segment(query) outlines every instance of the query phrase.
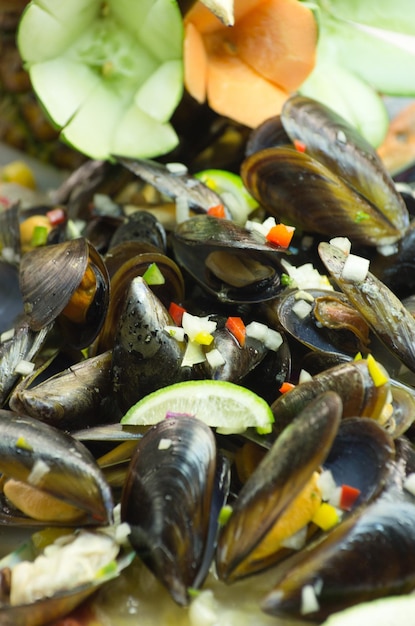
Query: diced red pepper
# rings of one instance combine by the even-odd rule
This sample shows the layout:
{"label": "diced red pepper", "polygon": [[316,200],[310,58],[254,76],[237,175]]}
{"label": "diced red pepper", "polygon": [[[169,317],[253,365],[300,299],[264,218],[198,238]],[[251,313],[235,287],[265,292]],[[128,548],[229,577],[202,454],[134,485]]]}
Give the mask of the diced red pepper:
{"label": "diced red pepper", "polygon": [[298,139],[294,139],[293,142],[294,146],[297,151],[302,152],[304,153],[306,150],[306,144],[302,141]]}
{"label": "diced red pepper", "polygon": [[208,215],[219,218],[225,218],[226,214],[225,213],[225,208],[223,204],[219,204],[214,206],[213,206],[208,209],[207,212]]}
{"label": "diced red pepper", "polygon": [[246,335],[246,327],[241,317],[228,317],[225,326],[231,333],[242,347],[245,345]]}
{"label": "diced red pepper", "polygon": [[341,488],[340,499],[339,505],[342,510],[350,511],[355,503],[361,492],[358,488],[352,487],[353,486],[343,484]]}
{"label": "diced red pepper", "polygon": [[173,302],[171,302],[169,308],[169,313],[172,318],[174,322],[177,326],[181,326],[182,324],[182,319],[183,315],[186,311],[186,309],[179,305]]}
{"label": "diced red pepper", "polygon": [[287,382],[282,383],[281,387],[279,389],[280,393],[285,393],[291,391],[295,386],[294,384],[286,381]]}
{"label": "diced red pepper", "polygon": [[52,209],[45,214],[48,218],[52,226],[56,226],[65,223],[66,219],[66,214],[64,209],[60,207],[55,207],[57,208]]}
{"label": "diced red pepper", "polygon": [[272,227],[266,236],[266,238],[270,243],[286,248],[290,245],[295,229],[293,226],[288,226],[284,224],[280,223]]}

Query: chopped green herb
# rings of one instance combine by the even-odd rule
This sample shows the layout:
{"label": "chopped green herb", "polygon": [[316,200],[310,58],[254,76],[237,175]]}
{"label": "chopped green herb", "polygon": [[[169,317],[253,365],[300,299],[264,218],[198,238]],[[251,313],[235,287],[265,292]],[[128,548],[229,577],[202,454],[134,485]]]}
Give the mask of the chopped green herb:
{"label": "chopped green herb", "polygon": [[284,286],[289,286],[292,284],[293,280],[288,274],[284,273],[282,273],[281,278],[281,285]]}
{"label": "chopped green herb", "polygon": [[39,226],[39,225],[34,227],[31,239],[31,246],[33,247],[37,247],[45,245],[47,241],[48,233],[48,229],[44,226]]}
{"label": "chopped green herb", "polygon": [[355,218],[355,222],[358,223],[362,222],[363,221],[368,220],[370,216],[365,212],[363,211],[358,211],[356,214]]}
{"label": "chopped green herb", "polygon": [[229,505],[225,505],[220,509],[218,520],[220,525],[223,526],[226,524],[230,517],[232,513],[232,507]]}
{"label": "chopped green herb", "polygon": [[148,285],[160,285],[165,283],[165,279],[159,268],[156,263],[151,263],[143,275],[143,279],[145,280]]}

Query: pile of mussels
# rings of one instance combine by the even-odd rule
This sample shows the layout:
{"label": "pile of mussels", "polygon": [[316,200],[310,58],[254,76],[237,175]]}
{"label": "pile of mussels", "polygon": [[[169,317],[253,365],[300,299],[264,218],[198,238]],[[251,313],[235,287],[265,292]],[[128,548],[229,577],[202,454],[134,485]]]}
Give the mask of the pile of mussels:
{"label": "pile of mussels", "polygon": [[[406,486],[415,468],[412,427],[415,416],[415,321],[411,312],[414,289],[413,232],[409,205],[370,146],[347,123],[325,107],[305,97],[292,96],[280,116],[269,120],[250,134],[239,170],[245,185],[258,203],[257,214],[296,226],[295,236],[288,250],[263,241],[230,217],[212,217],[207,210],[224,200],[187,171],[156,162],[114,158],[114,163],[88,162],[70,176],[46,206],[12,205],[0,215],[2,305],[0,360],[0,470],[1,474],[0,521],[4,526],[87,528],[111,526],[118,502],[132,549],[167,589],[176,604],[187,606],[210,572],[229,585],[278,564],[259,608],[269,615],[320,623],[332,613],[367,600],[411,592],[415,587],[415,497]],[[123,428],[119,421],[129,408],[152,391],[179,381],[208,378],[231,381],[254,391],[270,404],[275,420],[271,434],[220,434],[192,416],[174,416],[148,428]],[[174,323],[169,311],[172,301],[196,316],[209,316],[217,322],[213,344],[225,358],[221,365],[182,365],[186,345],[164,331]],[[360,494],[336,525],[324,530],[307,518],[307,502],[320,497],[316,482],[326,471],[337,485],[352,485]],[[80,591],[70,606],[59,601],[59,594],[24,605],[11,606],[6,599],[0,606],[0,623],[42,624],[63,614],[84,598]],[[281,333],[282,344],[276,352],[250,336],[242,347],[224,324],[229,315],[265,324]],[[59,206],[65,218],[51,229],[45,244],[22,252],[22,224]],[[326,289],[299,289],[285,282],[286,263],[296,266],[309,262],[330,278]],[[349,238],[356,253],[370,259],[370,270],[362,280],[344,277],[345,252],[328,241],[337,236]],[[155,263],[163,277],[161,284],[149,285],[142,275]],[[309,314],[299,318],[294,306],[300,297],[311,303]],[[302,524],[307,528],[300,547],[289,541],[285,528],[297,536]],[[177,204],[189,206],[190,216],[180,223],[175,220]],[[381,384],[372,373],[370,356],[386,371]],[[283,394],[278,391],[285,380],[295,383],[291,391]],[[75,237],[68,235],[72,224],[83,224]],[[285,520],[304,515],[306,520],[298,525]],[[22,372],[22,363],[34,365],[33,372]],[[299,383],[300,371],[310,374]]]}

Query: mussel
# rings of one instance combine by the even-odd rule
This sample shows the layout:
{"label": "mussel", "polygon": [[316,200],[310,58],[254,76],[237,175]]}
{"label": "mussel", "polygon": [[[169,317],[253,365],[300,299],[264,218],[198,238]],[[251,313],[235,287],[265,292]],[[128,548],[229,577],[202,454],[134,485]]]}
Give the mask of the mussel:
{"label": "mussel", "polygon": [[77,348],[83,348],[89,345],[97,335],[104,321],[109,299],[109,283],[107,270],[99,254],[85,238],[80,238],[53,245],[36,248],[23,256],[20,266],[20,286],[24,303],[24,309],[33,330],[39,330],[58,318],[60,327],[68,343]]}
{"label": "mussel", "polygon": [[359,510],[333,530],[324,540],[305,553],[302,559],[288,571],[262,601],[261,607],[265,612],[287,619],[300,618],[315,621],[322,621],[332,613],[361,602],[390,595],[410,593],[415,587],[415,507],[414,503],[389,501],[381,499],[365,509]]}
{"label": "mussel", "polygon": [[172,235],[173,251],[178,264],[186,270],[207,293],[226,303],[253,303],[271,299],[277,294],[280,288],[280,277],[281,269],[279,262],[282,252],[278,247],[260,241],[253,233],[229,220],[206,216],[196,216],[177,225]]}
{"label": "mussel", "polygon": [[150,429],[137,445],[122,496],[121,518],[131,526],[130,542],[140,557],[167,588],[177,604],[185,605],[189,603],[189,588],[200,586],[207,574],[213,554],[218,527],[218,514],[225,500],[229,486],[227,463],[217,455],[216,443],[212,431],[196,418],[187,416],[166,419]]}
{"label": "mussel", "polygon": [[282,125],[292,141],[304,145],[304,151],[295,149],[294,145],[285,145],[263,149],[248,156],[241,165],[241,175],[248,190],[269,213],[304,230],[331,236],[339,235],[349,237],[353,242],[373,246],[388,244],[398,241],[404,234],[409,224],[408,211],[390,176],[373,149],[349,124],[332,110],[318,102],[304,96],[294,95],[284,105],[281,116]]}
{"label": "mussel", "polygon": [[[5,478],[15,481],[8,493],[13,502],[18,502],[17,506],[27,508],[29,516],[36,515],[38,521],[54,522],[55,514],[51,502],[56,499],[79,511],[74,513],[78,524],[82,519],[91,524],[109,524],[113,517],[113,499],[111,491],[93,457],[86,447],[66,433],[30,417],[18,415],[3,409],[0,413],[0,471],[3,475],[3,483]],[[37,510],[37,495],[42,501],[42,494],[52,497],[45,509]],[[15,523],[12,517],[3,511],[0,519],[0,523]],[[17,523],[25,524],[23,517]],[[33,496],[34,510],[30,500]],[[29,525],[31,518],[26,518]],[[66,517],[65,523],[69,523]]]}

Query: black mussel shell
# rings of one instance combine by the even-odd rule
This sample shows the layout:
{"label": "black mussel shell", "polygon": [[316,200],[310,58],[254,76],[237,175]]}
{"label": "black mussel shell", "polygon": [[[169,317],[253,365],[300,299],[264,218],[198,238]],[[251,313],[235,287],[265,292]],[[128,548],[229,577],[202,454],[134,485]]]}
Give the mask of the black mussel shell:
{"label": "black mussel shell", "polygon": [[[208,541],[213,542],[216,535],[218,507],[214,501],[217,482],[228,483],[218,474],[216,444],[212,431],[196,418],[182,416],[178,418],[168,418],[150,429],[139,442],[132,459],[121,502],[121,518],[131,526],[130,542],[140,557],[164,585],[178,604],[185,605],[189,602],[188,588],[200,585],[207,572],[205,556],[206,549],[212,557],[211,547],[206,548]],[[220,507],[227,493],[222,493]]]}
{"label": "black mussel shell", "polygon": [[[279,266],[282,250],[270,244],[259,241],[257,237],[246,229],[229,220],[205,216],[196,216],[178,225],[172,235],[173,252],[177,261],[197,282],[204,290],[213,295],[222,302],[231,303],[256,303],[273,298],[280,289],[280,277],[281,267]],[[211,269],[214,263],[216,269]]]}
{"label": "black mussel shell", "polygon": [[[267,613],[285,619],[303,619],[320,622],[333,613],[359,603],[387,596],[410,593],[415,587],[415,503],[397,502],[380,499],[367,508],[360,509],[330,532],[325,539],[310,550],[303,552],[303,558],[296,563],[267,595],[261,603],[261,608]],[[316,601],[315,606],[310,609],[303,601],[305,589],[310,590]]]}

